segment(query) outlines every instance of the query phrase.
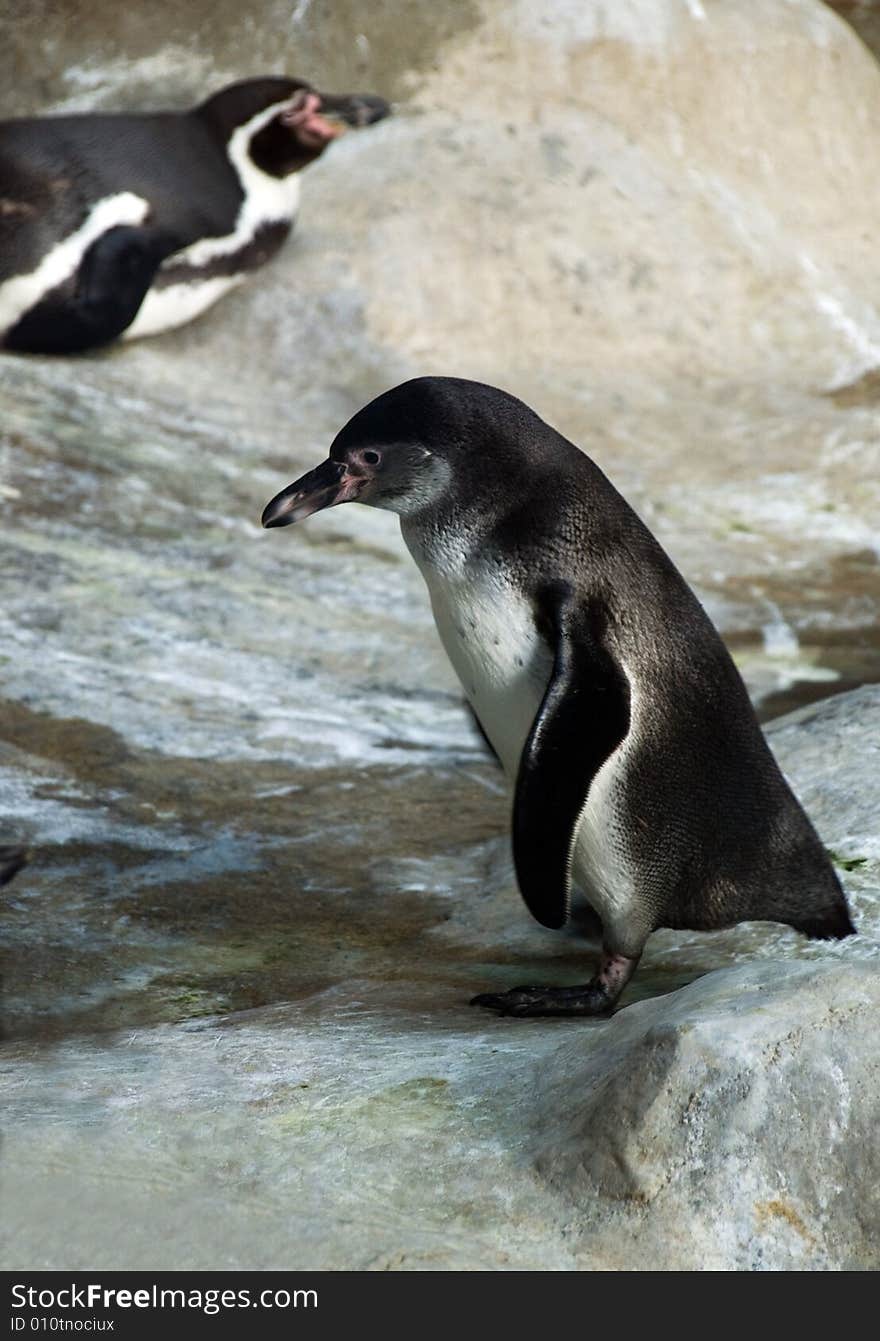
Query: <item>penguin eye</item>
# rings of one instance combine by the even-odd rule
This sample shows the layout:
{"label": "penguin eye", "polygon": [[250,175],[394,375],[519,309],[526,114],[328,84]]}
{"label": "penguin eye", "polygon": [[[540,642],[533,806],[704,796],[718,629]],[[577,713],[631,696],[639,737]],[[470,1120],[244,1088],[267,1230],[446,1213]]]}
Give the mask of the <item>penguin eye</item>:
{"label": "penguin eye", "polygon": [[380,459],[380,456],[378,452],[371,450],[365,450],[363,453],[363,461],[368,464],[374,465],[379,463]]}

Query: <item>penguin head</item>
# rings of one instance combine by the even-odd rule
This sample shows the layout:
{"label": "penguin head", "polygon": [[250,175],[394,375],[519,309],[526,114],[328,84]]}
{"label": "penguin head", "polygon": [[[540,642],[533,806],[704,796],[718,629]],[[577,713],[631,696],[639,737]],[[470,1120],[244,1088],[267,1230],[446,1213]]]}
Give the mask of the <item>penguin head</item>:
{"label": "penguin head", "polygon": [[[336,504],[355,500],[410,516],[449,504],[453,496],[467,506],[482,507],[489,505],[501,482],[510,482],[530,467],[521,442],[541,440],[535,426],[547,427],[520,401],[498,389],[464,379],[425,377],[409,381],[379,396],[353,416],[333,442],[328,460],[280,492],[265,508],[261,521],[264,527],[286,526]],[[523,420],[530,434],[522,435]]]}
{"label": "penguin head", "polygon": [[345,125],[361,128],[384,118],[391,110],[389,104],[375,95],[333,95],[320,93],[305,81],[282,77],[265,77],[238,82],[221,90],[195,109],[195,113],[227,144],[236,132],[244,129],[248,141],[247,154],[262,172],[281,178],[301,169],[318,158],[330,142],[342,134]]}

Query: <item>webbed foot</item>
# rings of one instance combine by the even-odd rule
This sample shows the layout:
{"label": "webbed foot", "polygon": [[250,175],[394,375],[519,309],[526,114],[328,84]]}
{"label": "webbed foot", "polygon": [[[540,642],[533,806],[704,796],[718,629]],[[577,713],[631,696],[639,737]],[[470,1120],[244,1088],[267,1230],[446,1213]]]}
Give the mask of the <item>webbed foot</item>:
{"label": "webbed foot", "polygon": [[531,986],[516,987],[502,993],[483,993],[474,997],[469,1003],[497,1011],[503,1015],[520,1017],[535,1016],[592,1016],[606,1014],[613,1008],[613,1000],[605,989],[598,985],[595,980],[584,985],[571,987]]}
{"label": "webbed foot", "polygon": [[528,986],[516,987],[501,993],[483,993],[472,998],[470,1004],[488,1008],[506,1016],[523,1017],[554,1016],[598,1016],[610,1013],[637,965],[640,956],[628,957],[605,949],[603,953],[598,974],[587,984],[566,987],[554,986]]}

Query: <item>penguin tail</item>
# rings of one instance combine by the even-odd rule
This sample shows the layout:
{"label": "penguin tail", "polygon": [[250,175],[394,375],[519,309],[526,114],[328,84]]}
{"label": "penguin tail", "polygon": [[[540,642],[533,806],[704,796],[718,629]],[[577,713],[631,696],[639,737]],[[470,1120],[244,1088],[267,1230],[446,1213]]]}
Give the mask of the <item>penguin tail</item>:
{"label": "penguin tail", "polygon": [[830,940],[839,940],[857,933],[845,904],[837,904],[821,915],[792,922],[794,927],[811,939]]}
{"label": "penguin tail", "polygon": [[858,933],[852,921],[845,893],[830,855],[815,842],[800,848],[800,881],[795,880],[793,906],[789,903],[789,915],[783,920],[810,939],[823,940],[840,940]]}

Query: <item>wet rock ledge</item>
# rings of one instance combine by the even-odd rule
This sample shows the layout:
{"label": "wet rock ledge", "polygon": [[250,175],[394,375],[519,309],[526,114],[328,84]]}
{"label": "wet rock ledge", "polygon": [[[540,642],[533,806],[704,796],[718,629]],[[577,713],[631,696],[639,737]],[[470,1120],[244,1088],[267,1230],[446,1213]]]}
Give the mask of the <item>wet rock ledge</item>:
{"label": "wet rock ledge", "polygon": [[[351,974],[292,1002],[198,1019],[6,1047],[2,1080],[7,1097],[3,1170],[5,1266],[205,1267],[512,1268],[876,1268],[880,1263],[880,1153],[875,1137],[880,1085],[877,949],[880,855],[880,687],[867,687],[800,710],[770,727],[773,747],[840,865],[861,934],[836,946],[809,944],[779,928],[747,927],[709,936],[655,936],[639,981],[642,997],[605,1022],[508,1021],[467,1009],[467,991],[490,979],[511,981],[537,969],[563,980],[584,960],[572,942],[548,971],[547,948],[560,940],[534,932],[520,915],[500,839],[469,848],[466,864],[486,877],[479,891],[460,873],[450,884],[445,918],[412,930],[410,947],[374,945]],[[338,892],[338,923],[325,942],[346,940],[346,895]]]}
{"label": "wet rock ledge", "polygon": [[396,101],[395,117],[338,143],[304,180],[302,220],[278,259],[201,320],[163,338],[72,360],[0,358],[0,844],[24,843],[32,860],[2,891],[4,963],[0,1260],[5,1267],[837,1268],[878,1266],[878,904],[880,900],[880,689],[844,692],[771,727],[775,749],[842,870],[861,935],[835,947],[809,944],[785,929],[754,925],[711,936],[658,934],[618,1014],[607,1022],[503,1021],[468,1008],[470,995],[527,981],[579,982],[590,967],[582,939],[532,925],[513,886],[505,789],[469,724],[393,517],[351,506],[280,537],[257,526],[266,499],[322,458],[342,422],[380,390],[425,371],[473,377],[512,389],[597,460],[668,548],[729,642],[762,716],[880,679],[877,217],[880,213],[880,66],[849,27],[817,0],[684,4],[679,0],[388,0],[373,6],[201,0],[145,6],[36,0],[0,20],[1,114],[187,106],[232,78],[285,68],[328,87],[370,89]]}

